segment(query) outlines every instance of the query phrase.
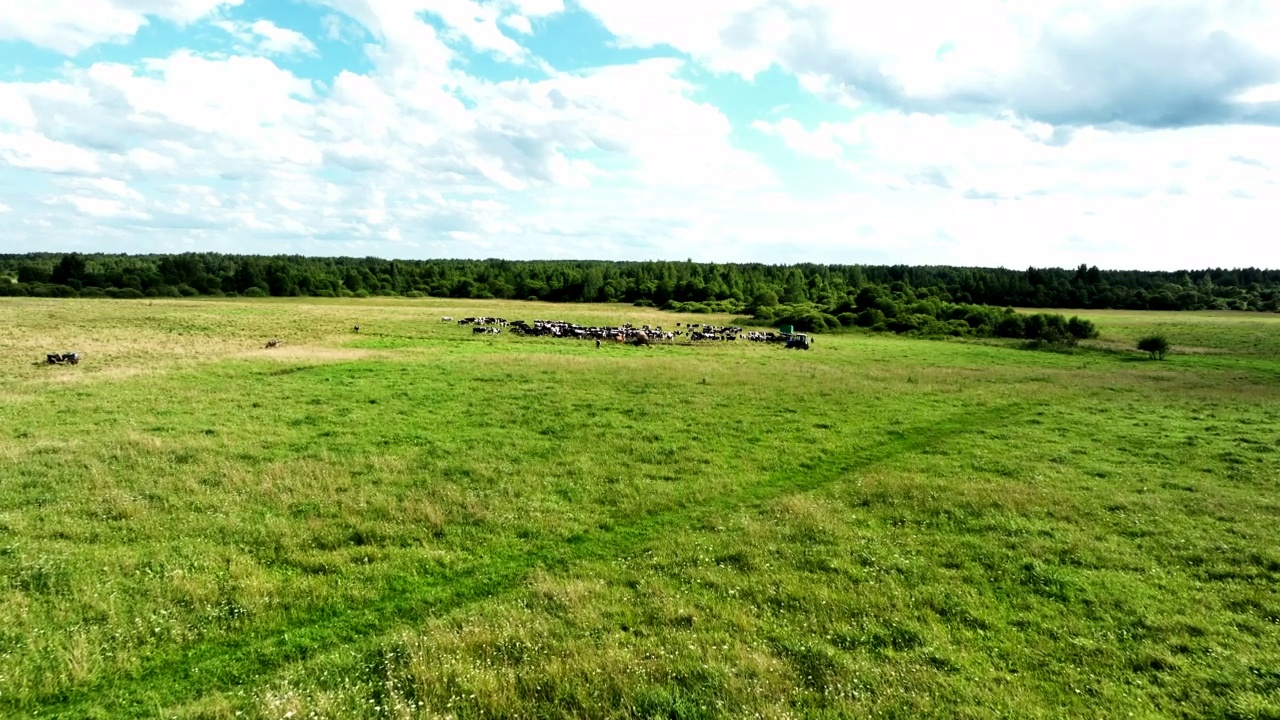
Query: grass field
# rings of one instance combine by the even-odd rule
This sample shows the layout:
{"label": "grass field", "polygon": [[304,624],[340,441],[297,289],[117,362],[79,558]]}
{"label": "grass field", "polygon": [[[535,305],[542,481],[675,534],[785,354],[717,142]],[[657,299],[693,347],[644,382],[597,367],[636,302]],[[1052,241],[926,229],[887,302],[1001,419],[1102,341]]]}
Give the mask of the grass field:
{"label": "grass field", "polygon": [[[1074,354],[861,334],[820,336],[809,353],[751,344],[636,348],[506,336],[478,337],[438,318],[476,314],[671,325],[686,318],[628,307],[432,301],[0,301],[0,305],[0,717],[355,718],[1125,717],[1280,718],[1280,316],[1093,312],[1103,337]],[[1136,337],[1157,327],[1182,351],[1157,364],[1128,349]],[[46,351],[83,351],[78,367],[38,366]]]}

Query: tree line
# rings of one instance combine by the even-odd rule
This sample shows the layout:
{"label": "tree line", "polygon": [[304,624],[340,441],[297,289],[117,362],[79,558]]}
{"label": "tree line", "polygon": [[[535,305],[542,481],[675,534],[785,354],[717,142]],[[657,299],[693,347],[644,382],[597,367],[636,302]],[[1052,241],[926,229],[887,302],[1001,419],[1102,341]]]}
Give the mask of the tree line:
{"label": "tree line", "polygon": [[[152,255],[34,253],[0,256],[0,295],[57,297],[305,296],[322,297],[365,297],[375,295],[421,297],[528,299],[556,302],[621,302],[662,307],[710,308],[768,316],[761,308],[784,308],[771,313],[775,318],[793,307],[833,317],[876,309],[859,296],[870,288],[902,306],[925,304],[1038,308],[1280,311],[1280,271],[1245,268],[1169,272],[1100,270],[1096,267],[1013,269],[906,265],[733,264],[657,261],[642,262],[465,260],[391,260],[376,258],[230,255],[213,253]],[[883,309],[886,326],[904,314]],[[935,320],[959,311],[932,312]]]}

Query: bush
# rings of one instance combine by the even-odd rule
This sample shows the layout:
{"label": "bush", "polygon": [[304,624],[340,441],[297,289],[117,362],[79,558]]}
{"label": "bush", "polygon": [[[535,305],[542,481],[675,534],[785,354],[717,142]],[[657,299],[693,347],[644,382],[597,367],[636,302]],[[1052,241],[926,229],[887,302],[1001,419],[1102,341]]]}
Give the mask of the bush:
{"label": "bush", "polygon": [[1167,353],[1171,350],[1171,346],[1168,341],[1163,335],[1156,334],[1141,338],[1137,343],[1137,347],[1140,351],[1148,353],[1150,358],[1156,360],[1163,360]]}
{"label": "bush", "polygon": [[647,298],[640,298],[633,303],[633,306],[640,307],[654,307],[654,302]]}
{"label": "bush", "polygon": [[29,286],[30,291],[30,295],[38,297],[61,298],[71,298],[78,297],[78,292],[70,286],[57,284],[33,284]]}
{"label": "bush", "polygon": [[1099,336],[1099,332],[1091,321],[1074,316],[1067,322],[1067,331],[1074,337],[1079,340],[1088,339],[1094,339]]}
{"label": "bush", "polygon": [[1022,338],[1025,332],[1025,322],[1023,316],[1015,314],[1011,315],[1007,315],[998,322],[995,328],[995,333],[998,337],[1007,338]]}
{"label": "bush", "polygon": [[836,316],[842,326],[849,327],[857,324],[858,316],[851,312],[843,312]]}
{"label": "bush", "polygon": [[[797,332],[822,332],[828,329],[827,321],[821,314],[814,312],[807,312],[799,314],[775,317],[772,323],[776,328],[786,325],[792,325]],[[840,326],[837,320],[836,327]]]}
{"label": "bush", "polygon": [[180,284],[175,289],[180,296],[187,297],[194,297],[200,295],[199,291],[187,284]]}
{"label": "bush", "polygon": [[124,288],[110,288],[106,290],[106,294],[110,297],[116,299],[141,299],[145,297],[142,291],[131,287]]}
{"label": "bush", "polygon": [[252,298],[258,298],[267,297],[268,293],[260,287],[253,286],[245,290],[242,294],[243,297]]}
{"label": "bush", "polygon": [[883,325],[886,319],[885,315],[881,310],[874,308],[870,308],[860,313],[857,317],[856,324],[861,327],[872,328],[879,325]]}
{"label": "bush", "polygon": [[364,289],[360,289],[355,291],[354,291],[352,296],[356,298],[363,299],[368,298],[370,295],[368,291]]}
{"label": "bush", "polygon": [[423,292],[414,290],[404,293],[403,297],[411,299],[418,299],[426,297]]}

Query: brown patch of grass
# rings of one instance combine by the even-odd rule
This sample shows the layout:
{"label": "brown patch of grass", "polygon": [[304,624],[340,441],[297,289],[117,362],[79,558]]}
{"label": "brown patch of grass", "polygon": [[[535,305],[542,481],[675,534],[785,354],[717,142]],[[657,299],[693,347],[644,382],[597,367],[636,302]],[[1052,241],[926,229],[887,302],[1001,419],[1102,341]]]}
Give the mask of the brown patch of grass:
{"label": "brown patch of grass", "polygon": [[377,351],[348,348],[337,348],[312,345],[283,345],[269,350],[264,348],[236,353],[235,357],[242,358],[281,361],[339,362],[363,359],[379,355]]}

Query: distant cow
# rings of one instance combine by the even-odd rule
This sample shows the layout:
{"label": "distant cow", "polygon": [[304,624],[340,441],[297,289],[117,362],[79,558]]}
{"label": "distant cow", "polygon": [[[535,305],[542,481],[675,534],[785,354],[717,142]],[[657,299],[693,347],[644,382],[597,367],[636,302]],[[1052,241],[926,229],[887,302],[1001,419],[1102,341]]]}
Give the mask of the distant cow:
{"label": "distant cow", "polygon": [[46,362],[51,365],[56,364],[70,364],[74,365],[78,364],[80,357],[79,353],[73,352],[65,353],[52,353],[46,355]]}
{"label": "distant cow", "polygon": [[278,347],[281,343],[281,340],[277,339],[268,340],[265,346],[265,349],[270,349]]}
{"label": "distant cow", "polygon": [[358,324],[353,327],[353,331],[357,333],[360,331],[360,324],[359,326]]}
{"label": "distant cow", "polygon": [[441,317],[441,322],[450,322],[454,321],[452,317],[444,316],[446,317]]}

